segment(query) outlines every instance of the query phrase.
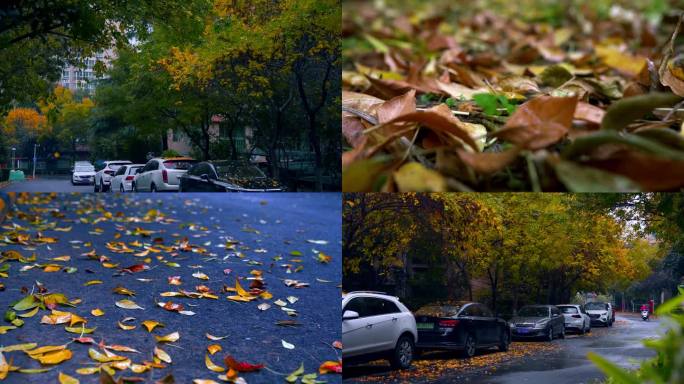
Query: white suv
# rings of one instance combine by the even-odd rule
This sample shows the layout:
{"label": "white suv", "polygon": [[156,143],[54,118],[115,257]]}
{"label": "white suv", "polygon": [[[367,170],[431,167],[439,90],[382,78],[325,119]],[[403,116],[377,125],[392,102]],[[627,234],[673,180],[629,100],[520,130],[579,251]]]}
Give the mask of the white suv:
{"label": "white suv", "polygon": [[345,362],[358,360],[363,361],[368,361],[376,359],[388,359],[394,369],[406,369],[411,365],[418,336],[415,319],[412,313],[395,297],[378,292],[358,291],[343,295],[342,302],[342,326],[343,358]]}
{"label": "white suv", "polygon": [[135,175],[133,182],[133,188],[135,192],[144,191],[148,191],[152,192],[161,191],[179,191],[180,178],[190,167],[199,161],[186,157],[176,157],[174,158],[154,158],[148,161],[139,173]]}
{"label": "white suv", "polygon": [[104,161],[102,164],[104,165],[95,173],[94,182],[94,192],[106,192],[109,188],[111,179],[121,165],[130,164],[132,163],[129,161],[125,161],[117,160],[115,161]]}
{"label": "white suv", "polygon": [[612,326],[614,321],[612,305],[610,303],[602,302],[589,302],[584,305],[584,309],[591,319],[592,325],[602,325],[608,327]]}

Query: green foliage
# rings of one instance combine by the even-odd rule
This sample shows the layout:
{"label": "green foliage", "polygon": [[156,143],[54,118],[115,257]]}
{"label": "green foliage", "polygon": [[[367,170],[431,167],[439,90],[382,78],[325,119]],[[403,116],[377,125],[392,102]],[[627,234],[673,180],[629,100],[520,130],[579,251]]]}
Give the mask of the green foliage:
{"label": "green foliage", "polygon": [[502,113],[497,109],[501,108],[505,108],[508,114],[511,115],[515,111],[516,107],[513,103],[512,105],[505,96],[488,93],[481,93],[473,95],[473,99],[478,106],[488,115],[499,115]]}
{"label": "green foliage", "polygon": [[[474,296],[495,306],[513,309],[530,302],[553,303],[568,302],[577,291],[603,292],[627,286],[631,282],[649,275],[651,262],[662,257],[658,247],[636,236],[624,236],[624,225],[613,218],[609,212],[597,210],[590,204],[575,195],[559,194],[398,194],[353,194],[345,194],[343,214],[343,243],[345,289],[387,289],[386,285],[394,284],[400,291],[410,290],[412,300],[418,301],[434,297],[434,292],[420,288],[430,286],[411,270],[410,265],[438,265],[443,270],[430,272],[436,283],[456,298],[470,299]],[[485,279],[490,287],[476,293],[471,286],[473,279]],[[405,283],[398,283],[405,274],[412,278]]]}
{"label": "green foliage", "polygon": [[595,353],[589,353],[588,357],[607,375],[611,383],[620,384],[636,384],[646,382],[652,383],[673,384],[681,383],[684,378],[684,350],[682,346],[684,342],[684,311],[682,305],[684,301],[684,288],[679,288],[680,295],[668,301],[659,307],[656,312],[661,317],[661,322],[668,321],[669,331],[658,340],[648,340],[644,341],[645,346],[656,351],[657,357],[642,362],[639,369],[633,372],[620,367]]}

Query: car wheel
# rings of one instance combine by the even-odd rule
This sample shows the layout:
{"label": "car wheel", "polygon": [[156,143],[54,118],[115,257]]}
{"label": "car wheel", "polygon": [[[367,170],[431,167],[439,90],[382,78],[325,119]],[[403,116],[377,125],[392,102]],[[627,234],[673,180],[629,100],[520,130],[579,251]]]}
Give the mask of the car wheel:
{"label": "car wheel", "polygon": [[157,192],[156,187],[154,183],[153,182],[150,186],[150,192]]}
{"label": "car wheel", "polygon": [[106,191],[106,186],[104,185],[103,180],[101,180],[99,189],[100,189],[101,192],[106,192],[107,190]]}
{"label": "car wheel", "polygon": [[123,184],[124,183],[120,184],[120,191],[121,193],[125,193],[125,190]]}
{"label": "car wheel", "polygon": [[96,181],[94,184],[94,191],[95,193],[99,192],[99,187]]}
{"label": "car wheel", "polygon": [[553,341],[554,337],[553,332],[553,327],[549,327],[548,334],[546,336],[546,340],[549,341]]}
{"label": "car wheel", "polygon": [[560,339],[565,339],[565,329],[564,324],[561,328],[561,332],[559,336]]}
{"label": "car wheel", "polygon": [[402,336],[398,340],[390,360],[391,364],[394,369],[406,369],[410,367],[413,357],[413,352],[414,346],[412,338],[408,336]]}
{"label": "car wheel", "polygon": [[510,343],[510,337],[509,333],[504,330],[501,335],[500,343],[499,346],[499,350],[503,352],[508,351]]}
{"label": "car wheel", "polygon": [[611,327],[612,327],[613,323],[612,319],[611,321],[608,322],[608,326]]}
{"label": "car wheel", "polygon": [[476,341],[472,334],[468,334],[465,341],[463,353],[466,358],[470,358],[474,356],[476,352]]}

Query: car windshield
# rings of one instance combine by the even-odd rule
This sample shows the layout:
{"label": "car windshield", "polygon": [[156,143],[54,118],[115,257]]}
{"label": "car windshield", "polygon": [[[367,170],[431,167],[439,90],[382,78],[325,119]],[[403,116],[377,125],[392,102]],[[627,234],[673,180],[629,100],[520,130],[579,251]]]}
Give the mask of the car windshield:
{"label": "car windshield", "polygon": [[229,178],[261,178],[266,177],[261,170],[253,166],[246,165],[240,164],[219,164],[215,167],[220,177]]}
{"label": "car windshield", "polygon": [[578,312],[577,308],[568,306],[567,307],[563,306],[564,307],[559,307],[560,311],[565,314],[577,314]]}
{"label": "car windshield", "polygon": [[549,313],[549,309],[545,307],[524,307],[519,310],[518,315],[518,316],[523,317],[548,317]]}
{"label": "car windshield", "polygon": [[451,317],[456,316],[462,306],[458,305],[447,305],[431,304],[422,307],[415,312],[416,317],[417,316],[446,317]]}
{"label": "car windshield", "polygon": [[587,310],[606,310],[606,306],[604,303],[596,302],[586,303],[585,308]]}
{"label": "car windshield", "polygon": [[197,163],[199,161],[193,160],[168,160],[163,162],[165,168],[170,169],[187,170],[193,165]]}
{"label": "car windshield", "polygon": [[116,171],[117,170],[122,166],[128,164],[126,163],[109,163],[107,167],[112,170]]}
{"label": "car windshield", "polygon": [[90,166],[76,166],[74,170],[76,172],[90,172],[94,171],[94,167]]}
{"label": "car windshield", "polygon": [[135,174],[136,171],[142,168],[142,166],[137,166],[133,167],[130,167],[127,172],[129,174]]}

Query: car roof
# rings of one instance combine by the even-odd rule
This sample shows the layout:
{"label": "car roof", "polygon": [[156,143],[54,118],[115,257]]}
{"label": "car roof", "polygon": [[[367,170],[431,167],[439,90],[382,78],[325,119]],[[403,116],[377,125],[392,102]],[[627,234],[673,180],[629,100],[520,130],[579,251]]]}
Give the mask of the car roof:
{"label": "car roof", "polygon": [[537,307],[550,308],[556,306],[554,305],[545,305],[539,304],[536,304],[532,305],[526,305],[522,307]]}
{"label": "car roof", "polygon": [[397,300],[399,300],[398,297],[387,294],[388,293],[373,291],[351,291],[353,292],[348,292],[345,294],[343,294],[343,299],[348,297],[355,296],[359,296],[378,297],[388,299],[386,298]]}
{"label": "car roof", "polygon": [[190,157],[161,157],[159,158],[154,158],[156,159],[166,161],[195,161],[195,159]]}
{"label": "car roof", "polygon": [[559,307],[572,306],[572,307],[583,306],[579,304],[559,304],[555,306]]}
{"label": "car roof", "polygon": [[425,306],[431,305],[450,306],[461,306],[459,307],[465,306],[469,304],[479,304],[481,303],[470,301],[452,301],[446,300],[448,301],[440,301],[432,302],[422,305]]}
{"label": "car roof", "polygon": [[106,164],[117,163],[122,163],[129,164],[132,162],[128,160],[109,160],[102,162]]}

